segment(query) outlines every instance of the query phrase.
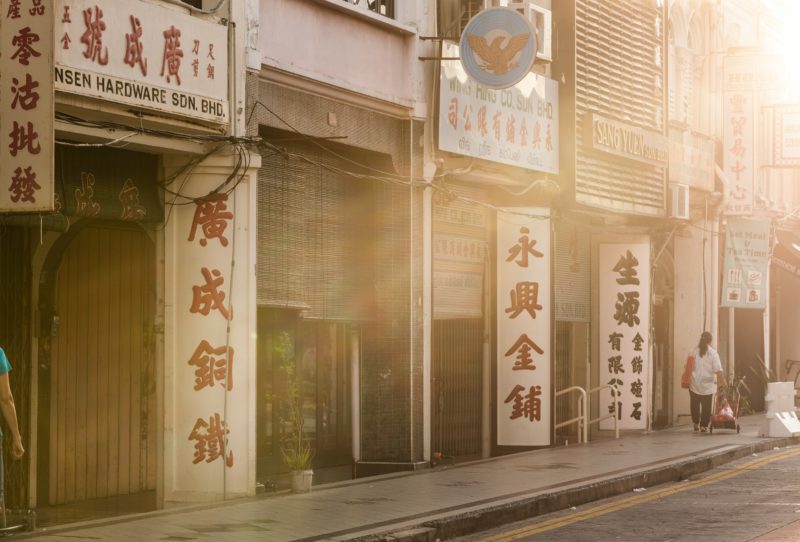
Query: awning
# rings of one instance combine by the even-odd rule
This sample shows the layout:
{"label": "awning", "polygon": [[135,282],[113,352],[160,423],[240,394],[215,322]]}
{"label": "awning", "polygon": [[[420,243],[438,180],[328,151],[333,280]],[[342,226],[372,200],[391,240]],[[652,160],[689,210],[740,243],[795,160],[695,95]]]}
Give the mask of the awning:
{"label": "awning", "polygon": [[775,267],[783,269],[798,278],[800,278],[800,238],[791,232],[786,230],[776,230],[777,238],[777,243],[774,249],[772,257],[772,263]]}

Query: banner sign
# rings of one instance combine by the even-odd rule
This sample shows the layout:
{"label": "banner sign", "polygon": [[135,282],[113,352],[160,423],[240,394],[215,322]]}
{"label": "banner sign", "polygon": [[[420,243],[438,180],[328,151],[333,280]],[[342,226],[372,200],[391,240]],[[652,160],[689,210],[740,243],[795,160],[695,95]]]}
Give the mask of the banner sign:
{"label": "banner sign", "polygon": [[[600,396],[600,414],[617,412],[619,429],[646,429],[650,402],[649,393],[651,365],[649,332],[650,318],[650,246],[646,243],[610,243],[599,245],[599,318],[600,383],[615,386],[619,393],[617,404],[613,404],[613,396],[610,390],[603,390]],[[613,419],[609,418],[600,422],[600,430],[610,430],[614,428]]]}
{"label": "banner sign", "polygon": [[549,208],[514,208],[497,211],[497,444],[501,446],[545,446],[551,444],[552,408],[551,379],[551,279],[550,268],[552,259]]}
{"label": "banner sign", "polygon": [[[439,146],[441,150],[524,168],[558,174],[558,84],[554,81],[530,72],[522,81],[507,89],[495,90],[480,85],[468,77],[460,63],[454,60],[444,60],[441,66],[439,104]],[[458,46],[444,43],[443,57],[459,56]]]}
{"label": "banner sign", "polygon": [[723,115],[723,169],[730,184],[727,204],[723,212],[728,215],[752,215],[754,208],[754,193],[755,171],[754,148],[755,144],[754,137],[755,128],[754,97],[752,92],[724,92]]}
{"label": "banner sign", "polygon": [[766,291],[768,265],[770,248],[770,222],[766,221],[732,219],[727,221],[724,257],[724,271],[721,307],[764,309],[766,304],[767,289]]}
{"label": "banner sign", "polygon": [[228,32],[225,26],[148,2],[120,2],[116,0],[55,0],[56,17],[55,86],[58,90],[217,123],[228,122]]}
{"label": "banner sign", "polygon": [[0,212],[36,212],[53,210],[54,200],[53,161],[54,137],[54,93],[52,80],[53,66],[53,14],[51,1],[32,0],[28,2],[4,2],[0,4],[0,80],[2,87],[0,94],[0,130],[2,154],[0,161]]}

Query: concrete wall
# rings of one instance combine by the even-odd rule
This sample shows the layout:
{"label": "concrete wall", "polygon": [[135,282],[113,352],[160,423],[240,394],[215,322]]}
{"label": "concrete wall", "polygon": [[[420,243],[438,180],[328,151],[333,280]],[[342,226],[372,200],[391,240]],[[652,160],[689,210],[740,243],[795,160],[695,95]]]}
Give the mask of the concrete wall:
{"label": "concrete wall", "polygon": [[[425,90],[414,82],[424,80],[421,76],[422,64],[418,59],[416,27],[377,15],[363,13],[339,0],[334,3],[329,0],[308,1],[286,0],[263,0],[260,5],[258,44],[264,66],[274,68],[330,85],[410,108],[417,101],[425,102],[424,96],[414,96]],[[413,0],[399,2],[397,20],[410,21],[423,16],[423,10],[415,7],[424,3]]]}
{"label": "concrete wall", "polygon": [[[689,395],[687,390],[681,388],[680,380],[686,358],[690,350],[697,344],[700,335],[712,321],[712,311],[716,311],[716,296],[712,294],[715,283],[712,279],[714,271],[711,260],[711,234],[703,230],[703,222],[698,222],[695,227],[687,227],[675,235],[674,244],[674,314],[673,409],[672,422],[678,424],[689,423]],[[708,329],[714,336],[713,346],[718,349],[718,332],[714,329]],[[704,283],[707,296],[704,312],[703,294]],[[707,244],[704,256],[703,239],[705,233]],[[705,274],[703,270],[703,260],[705,256]]]}

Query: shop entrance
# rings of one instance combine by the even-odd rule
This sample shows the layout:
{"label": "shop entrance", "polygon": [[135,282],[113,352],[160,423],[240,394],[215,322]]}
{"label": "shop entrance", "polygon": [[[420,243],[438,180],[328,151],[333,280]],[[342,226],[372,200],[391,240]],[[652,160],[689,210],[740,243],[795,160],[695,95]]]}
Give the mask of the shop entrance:
{"label": "shop entrance", "polygon": [[53,247],[42,271],[40,295],[41,329],[39,383],[39,407],[38,500],[40,506],[135,494],[156,489],[156,394],[153,322],[155,311],[155,267],[153,242],[140,228],[121,223],[81,221]]}
{"label": "shop entrance", "polygon": [[295,311],[286,311],[262,309],[258,314],[258,338],[257,477],[264,484],[274,483],[275,476],[287,471],[281,460],[281,444],[286,437],[284,427],[288,367],[295,371],[298,378],[298,390],[304,418],[304,433],[313,451],[314,483],[352,478],[352,364],[358,360],[358,328],[347,323],[299,319]]}

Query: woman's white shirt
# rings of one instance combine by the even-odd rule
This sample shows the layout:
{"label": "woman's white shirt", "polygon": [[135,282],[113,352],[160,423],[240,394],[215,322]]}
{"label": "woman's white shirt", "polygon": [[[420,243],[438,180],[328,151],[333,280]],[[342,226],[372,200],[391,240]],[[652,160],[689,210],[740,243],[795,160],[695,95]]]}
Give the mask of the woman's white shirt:
{"label": "woman's white shirt", "polygon": [[695,363],[690,386],[690,390],[699,395],[712,395],[716,390],[716,373],[722,371],[721,361],[716,350],[709,346],[704,356],[700,356],[698,347],[695,347],[691,355],[695,356]]}

